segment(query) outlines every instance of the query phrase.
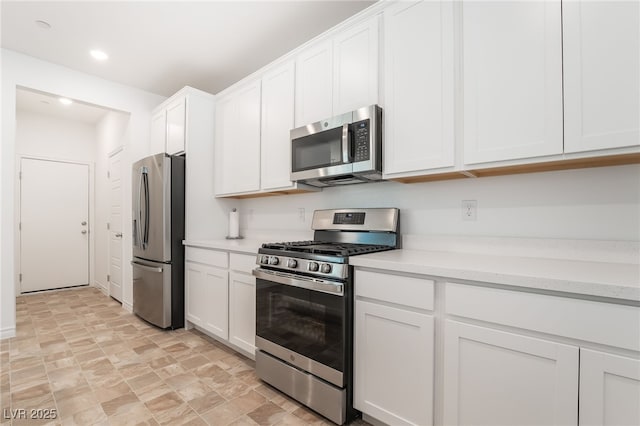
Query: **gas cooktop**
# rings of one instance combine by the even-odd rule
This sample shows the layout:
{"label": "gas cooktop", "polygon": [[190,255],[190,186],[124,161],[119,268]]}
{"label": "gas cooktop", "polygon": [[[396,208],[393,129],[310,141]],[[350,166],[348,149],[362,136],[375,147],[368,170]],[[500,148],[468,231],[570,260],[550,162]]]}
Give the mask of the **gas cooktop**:
{"label": "gas cooktop", "polygon": [[310,240],[306,241],[282,242],[262,244],[262,248],[274,250],[281,250],[283,254],[287,253],[292,254],[297,252],[304,253],[337,256],[350,256],[394,249],[395,247],[387,245],[350,243],[340,243],[324,241],[317,241]]}

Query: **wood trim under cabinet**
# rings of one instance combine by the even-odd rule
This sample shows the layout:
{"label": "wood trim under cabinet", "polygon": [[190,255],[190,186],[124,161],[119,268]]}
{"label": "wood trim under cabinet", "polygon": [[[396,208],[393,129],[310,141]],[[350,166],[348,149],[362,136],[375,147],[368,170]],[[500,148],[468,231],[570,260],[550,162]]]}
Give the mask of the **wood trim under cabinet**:
{"label": "wood trim under cabinet", "polygon": [[441,173],[426,175],[413,176],[394,178],[389,178],[386,180],[389,180],[407,184],[424,182],[437,181],[445,180],[458,179],[469,177],[462,173],[463,172],[451,172]]}
{"label": "wood trim under cabinet", "polygon": [[232,195],[225,196],[225,195],[218,196],[218,198],[224,198],[243,199],[265,197],[271,196],[288,195],[299,194],[317,192],[321,189],[317,188],[311,189],[306,188],[304,189],[298,188],[296,189],[292,189],[276,191],[252,193]]}
{"label": "wood trim under cabinet", "polygon": [[468,177],[473,178],[528,173],[543,172],[597,167],[614,166],[634,164],[640,164],[640,153],[629,153],[596,157],[569,159],[545,162],[516,165],[495,167],[483,169],[474,169],[462,171],[427,175],[392,178],[388,179],[394,181],[408,184],[413,183],[457,179]]}

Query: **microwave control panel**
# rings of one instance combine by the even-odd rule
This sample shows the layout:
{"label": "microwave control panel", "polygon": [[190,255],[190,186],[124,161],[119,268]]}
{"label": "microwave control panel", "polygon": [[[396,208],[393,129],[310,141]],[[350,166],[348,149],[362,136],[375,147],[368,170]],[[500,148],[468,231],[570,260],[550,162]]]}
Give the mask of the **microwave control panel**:
{"label": "microwave control panel", "polygon": [[370,160],[370,144],[369,119],[353,123],[354,147],[354,162],[365,161]]}

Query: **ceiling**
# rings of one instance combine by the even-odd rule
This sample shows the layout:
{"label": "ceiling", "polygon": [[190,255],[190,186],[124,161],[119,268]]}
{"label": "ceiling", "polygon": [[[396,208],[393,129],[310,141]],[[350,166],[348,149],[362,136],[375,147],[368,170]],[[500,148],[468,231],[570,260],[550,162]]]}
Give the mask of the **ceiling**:
{"label": "ceiling", "polygon": [[17,88],[16,93],[16,111],[26,111],[63,119],[79,121],[91,125],[96,125],[104,116],[110,110],[101,107],[86,103],[75,101],[68,105],[64,105],[59,101],[60,97],[46,93],[22,88]]}
{"label": "ceiling", "polygon": [[[374,1],[350,0],[243,1],[239,0],[186,2],[182,1],[65,1],[1,1],[1,47],[19,52],[89,74],[168,97],[186,85],[215,94],[296,47],[374,3]],[[101,49],[109,55],[108,61],[98,62],[89,55],[90,49]],[[46,21],[51,27],[47,29],[37,24],[37,20]]]}

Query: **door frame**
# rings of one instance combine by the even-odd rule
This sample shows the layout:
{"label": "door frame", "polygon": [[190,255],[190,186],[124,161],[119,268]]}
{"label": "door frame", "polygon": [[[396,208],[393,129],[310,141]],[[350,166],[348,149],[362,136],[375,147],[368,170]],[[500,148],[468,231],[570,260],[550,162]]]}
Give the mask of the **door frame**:
{"label": "door frame", "polygon": [[14,210],[14,231],[17,238],[14,239],[14,262],[15,274],[14,279],[16,296],[22,295],[22,287],[20,277],[22,265],[21,252],[22,235],[20,230],[22,195],[22,186],[21,182],[22,160],[24,159],[83,165],[88,166],[88,230],[89,234],[88,251],[88,262],[89,286],[95,287],[95,261],[94,257],[95,249],[95,240],[94,236],[95,232],[95,179],[94,175],[95,167],[94,163],[52,157],[18,154],[16,157],[15,184],[17,197]]}
{"label": "door frame", "polygon": [[[121,206],[122,210],[121,219],[121,228],[124,236],[125,225],[124,216],[124,206],[125,194],[123,182],[124,163],[122,160],[125,154],[123,144],[113,150],[107,153],[106,165],[108,174],[107,183],[108,191],[104,196],[110,199],[111,184],[110,177],[110,162],[112,157],[119,154],[121,155],[121,168],[120,172],[121,186]],[[107,274],[110,274],[111,257],[110,228],[106,230],[106,237],[105,242],[107,246],[106,248],[107,258]],[[122,238],[121,253],[121,259],[122,263],[121,268],[121,299],[124,299],[124,265],[125,261],[124,256],[124,238]],[[109,280],[106,284],[106,291],[108,296],[111,297],[111,281]],[[107,222],[111,228],[111,215],[109,211],[107,218]],[[124,306],[123,300],[113,299],[119,302]],[[109,209],[111,206],[110,201],[109,203]]]}

